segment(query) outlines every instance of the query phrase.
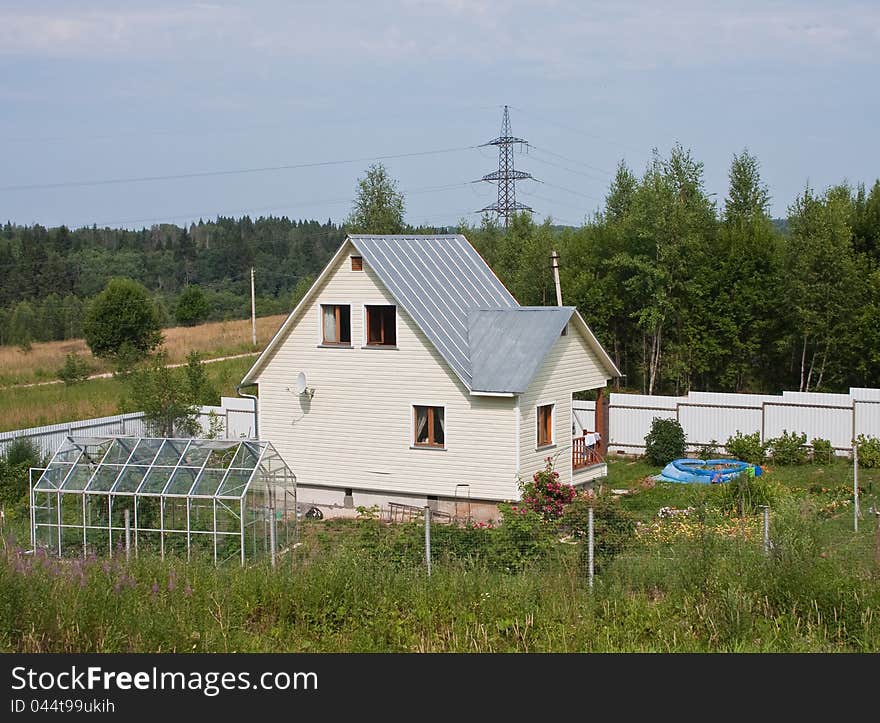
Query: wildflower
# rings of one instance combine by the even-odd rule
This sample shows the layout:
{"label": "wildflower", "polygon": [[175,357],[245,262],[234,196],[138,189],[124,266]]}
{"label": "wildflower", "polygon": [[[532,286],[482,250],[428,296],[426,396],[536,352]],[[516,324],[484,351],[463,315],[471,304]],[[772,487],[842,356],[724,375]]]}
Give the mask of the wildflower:
{"label": "wildflower", "polygon": [[173,591],[176,587],[176,572],[172,569],[169,575],[169,579],[168,581],[167,588],[169,592]]}
{"label": "wildflower", "polygon": [[188,598],[192,596],[193,591],[189,583],[187,582],[185,586],[183,594],[184,594],[184,596]]}
{"label": "wildflower", "polygon": [[153,582],[150,593],[152,597],[158,595],[159,591],[159,587],[157,582]]}

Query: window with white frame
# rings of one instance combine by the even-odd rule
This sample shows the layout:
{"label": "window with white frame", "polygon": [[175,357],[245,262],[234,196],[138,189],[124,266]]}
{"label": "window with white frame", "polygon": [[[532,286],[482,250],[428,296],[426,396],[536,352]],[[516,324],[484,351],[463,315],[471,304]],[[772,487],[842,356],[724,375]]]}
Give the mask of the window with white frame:
{"label": "window with white frame", "polygon": [[351,334],[350,305],[321,304],[322,330],[322,343],[326,345],[351,346]]}
{"label": "window with white frame", "polygon": [[537,406],[536,410],[537,426],[537,447],[549,446],[554,444],[554,428],[555,404],[550,403]]}
{"label": "window with white frame", "polygon": [[413,446],[417,447],[440,448],[445,448],[445,408],[441,406],[431,406],[413,405]]}
{"label": "window with white frame", "polygon": [[396,307],[392,305],[366,305],[365,310],[366,342],[367,346],[396,346]]}

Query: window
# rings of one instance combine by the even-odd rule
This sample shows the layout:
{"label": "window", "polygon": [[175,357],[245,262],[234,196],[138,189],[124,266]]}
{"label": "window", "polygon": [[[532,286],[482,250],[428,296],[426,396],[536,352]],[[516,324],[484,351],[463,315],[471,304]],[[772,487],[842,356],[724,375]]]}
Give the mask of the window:
{"label": "window", "polygon": [[359,256],[351,256],[351,271],[363,271],[363,258]]}
{"label": "window", "polygon": [[351,345],[350,305],[322,305],[322,318],[323,344],[332,345]]}
{"label": "window", "polygon": [[414,446],[421,447],[445,448],[445,408],[434,406],[414,406]]}
{"label": "window", "polygon": [[387,306],[366,306],[366,323],[367,335],[366,342],[368,346],[396,346],[396,306]]}
{"label": "window", "polygon": [[537,447],[552,445],[554,443],[553,436],[553,428],[554,404],[545,404],[537,407]]}

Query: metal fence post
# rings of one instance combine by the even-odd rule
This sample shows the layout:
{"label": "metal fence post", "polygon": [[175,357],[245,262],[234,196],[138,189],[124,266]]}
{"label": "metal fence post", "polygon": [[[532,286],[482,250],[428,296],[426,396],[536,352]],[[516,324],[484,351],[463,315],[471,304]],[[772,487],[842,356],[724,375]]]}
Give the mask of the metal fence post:
{"label": "metal fence post", "polygon": [[588,586],[592,591],[594,579],[594,511],[593,507],[588,507]]}
{"label": "metal fence post", "polygon": [[876,524],[875,541],[875,562],[879,568],[880,566],[880,510],[876,510],[875,513]]}
{"label": "metal fence post", "polygon": [[763,550],[765,554],[769,554],[770,550],[769,523],[769,505],[762,505],[763,523]]}
{"label": "metal fence post", "polygon": [[126,507],[124,510],[125,544],[126,563],[130,561],[131,534],[130,517],[130,510]]}
{"label": "metal fence post", "polygon": [[859,511],[859,498],[858,475],[858,444],[854,444],[853,447],[853,470],[854,484],[853,488],[854,492],[854,531],[858,533]]}
{"label": "metal fence post", "polygon": [[271,518],[269,527],[270,539],[270,546],[271,566],[274,568],[276,564],[276,521],[274,511],[270,506],[269,511]]}
{"label": "metal fence post", "polygon": [[432,568],[431,555],[431,508],[425,505],[424,512],[425,538],[425,556],[428,576],[430,576]]}

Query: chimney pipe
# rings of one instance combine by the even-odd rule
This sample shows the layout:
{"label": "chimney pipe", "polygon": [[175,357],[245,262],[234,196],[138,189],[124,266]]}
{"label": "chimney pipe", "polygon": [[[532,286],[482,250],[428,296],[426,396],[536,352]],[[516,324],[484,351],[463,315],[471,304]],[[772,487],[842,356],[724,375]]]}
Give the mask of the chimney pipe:
{"label": "chimney pipe", "polygon": [[551,253],[551,265],[552,267],[556,293],[557,303],[558,306],[563,306],[560,280],[559,273],[559,254],[554,249]]}

